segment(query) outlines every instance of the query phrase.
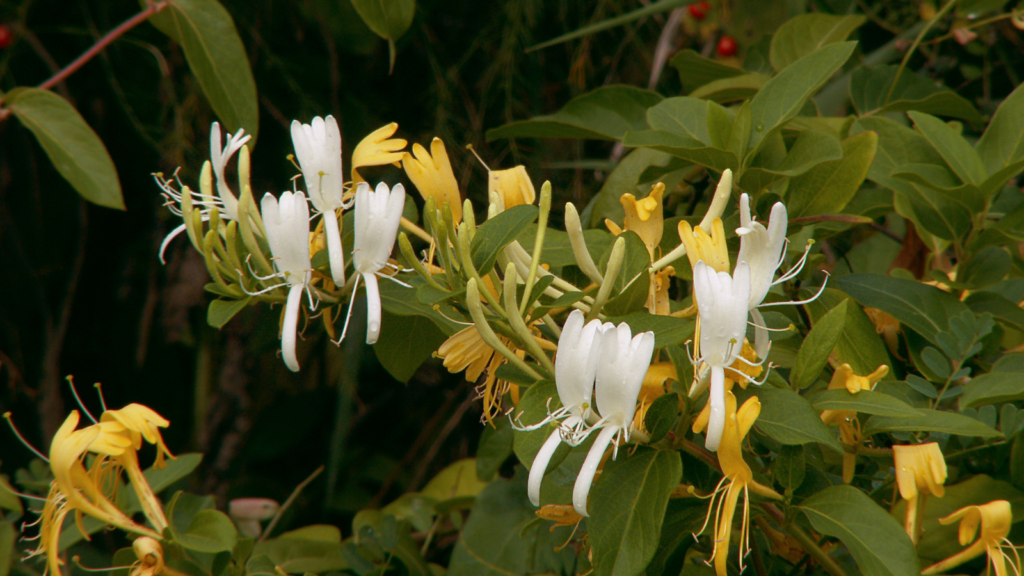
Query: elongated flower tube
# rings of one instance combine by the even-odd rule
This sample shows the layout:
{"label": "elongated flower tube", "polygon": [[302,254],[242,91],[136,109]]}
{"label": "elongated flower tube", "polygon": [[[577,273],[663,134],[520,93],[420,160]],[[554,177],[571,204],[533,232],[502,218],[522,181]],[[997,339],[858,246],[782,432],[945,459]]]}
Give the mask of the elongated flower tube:
{"label": "elongated flower tube", "polygon": [[560,427],[552,432],[535,457],[530,469],[528,484],[528,495],[535,506],[539,505],[541,483],[550,459],[561,442],[565,440],[571,443],[575,432],[586,423],[592,412],[592,399],[596,374],[601,354],[602,340],[599,336],[602,330],[602,324],[598,319],[584,324],[585,316],[580,310],[574,310],[565,322],[559,339],[555,365],[555,382],[562,408],[551,414],[540,423],[524,428],[535,429],[555,420],[564,418]]}
{"label": "elongated flower tube", "polygon": [[317,211],[322,214],[332,277],[335,284],[340,287],[345,285],[345,262],[336,210],[343,207],[343,179],[340,130],[332,115],[325,118],[316,117],[307,125],[294,120],[291,125],[291,135],[298,162],[302,170],[309,200]]}
{"label": "elongated flower tube", "polygon": [[[699,366],[702,361],[706,366],[704,372],[710,370],[711,379],[709,403],[710,407],[710,418],[706,438],[706,448],[714,452],[718,449],[725,423],[725,371],[740,355],[746,331],[747,314],[750,286],[750,269],[746,262],[739,262],[732,276],[724,272],[717,272],[702,261],[698,261],[693,270],[694,293],[701,321]],[[739,377],[747,378],[742,373],[736,373]]]}
{"label": "elongated flower tube", "polygon": [[[1011,566],[1017,576],[1022,572],[1021,560],[1013,544],[1007,537],[1012,527],[1012,511],[1010,503],[1005,500],[996,500],[985,504],[965,507],[944,518],[939,519],[940,524],[947,525],[959,521],[959,541],[962,546],[969,546],[956,554],[923,570],[922,574],[926,576],[945,572],[987,552],[989,562],[997,576],[1010,576],[1006,566],[1009,555],[1004,549],[1012,550]],[[979,526],[981,533],[977,540],[971,543],[977,534]]]}
{"label": "elongated flower tube", "polygon": [[[244,134],[244,129],[240,129],[228,139],[227,143],[222,147],[222,139],[221,128],[218,122],[212,122],[210,137],[211,160],[203,164],[200,177],[200,193],[196,194],[186,186],[179,184],[181,189],[177,190],[172,182],[166,179],[160,174],[154,176],[166,199],[168,208],[175,214],[188,218],[191,214],[183,214],[181,207],[183,195],[189,195],[192,206],[199,208],[203,221],[209,221],[212,209],[217,208],[221,219],[238,220],[238,201],[226,181],[224,173],[231,157],[250,140],[251,136]],[[159,252],[160,261],[165,263],[164,254],[171,240],[186,230],[186,225],[182,224],[170,232],[162,242]],[[216,196],[213,192],[214,176],[216,180]]]}
{"label": "elongated flower tube", "polygon": [[[873,372],[866,376],[855,375],[850,364],[843,363],[835,370],[828,386],[828,390],[845,389],[851,394],[856,394],[863,390],[872,390],[877,383],[888,374],[889,367],[883,364]],[[861,443],[861,434],[859,422],[855,410],[823,410],[820,416],[823,422],[828,425],[836,423],[839,427],[841,440],[844,444],[856,446]],[[856,463],[856,452],[843,452],[843,483],[850,483],[854,475]]]}
{"label": "elongated flower tube", "polygon": [[750,267],[751,287],[749,297],[749,310],[755,329],[755,341],[754,348],[759,358],[763,358],[767,355],[770,342],[766,323],[759,309],[772,286],[788,281],[801,271],[808,257],[810,244],[796,265],[776,280],[774,275],[783,262],[788,224],[788,213],[782,202],[777,202],[772,208],[768,228],[752,219],[749,204],[749,197],[744,192],[740,199],[740,213],[741,227],[735,230],[742,237],[737,262],[746,262]]}
{"label": "elongated flower tube", "polygon": [[893,446],[893,453],[897,484],[901,495],[907,502],[905,521],[905,528],[912,541],[916,544],[920,535],[925,497],[930,494],[940,498],[944,496],[944,483],[947,477],[947,467],[940,448],[936,442],[926,444]]}
{"label": "elongated flower tube", "polygon": [[[381,325],[381,307],[377,275],[387,264],[395,242],[405,203],[405,190],[400,183],[389,189],[385,183],[379,183],[373,192],[365,182],[360,182],[357,187],[355,201],[354,241],[353,262],[356,272],[361,275],[366,285],[367,311],[367,344],[374,344],[380,335]],[[348,317],[341,338],[343,340],[348,324]],[[355,294],[359,279],[357,277],[353,290]],[[352,314],[350,305],[349,318]]]}
{"label": "elongated flower tube", "polygon": [[605,452],[612,441],[616,441],[614,459],[620,442],[627,442],[630,437],[639,393],[652,359],[655,341],[654,333],[650,331],[638,334],[634,337],[628,324],[622,323],[617,326],[607,323],[601,328],[595,387],[595,396],[597,408],[602,417],[589,431],[601,429],[582,466],[573,489],[573,506],[580,515],[587,516],[587,500],[593,480]]}
{"label": "elongated flower tube", "polygon": [[261,203],[262,212],[267,238],[279,275],[283,277],[289,287],[282,330],[282,356],[287,367],[293,371],[299,371],[299,364],[295,352],[299,311],[303,290],[308,287],[311,277],[311,260],[309,250],[309,217],[307,201],[303,193],[284,192],[279,200],[269,193],[265,195]]}

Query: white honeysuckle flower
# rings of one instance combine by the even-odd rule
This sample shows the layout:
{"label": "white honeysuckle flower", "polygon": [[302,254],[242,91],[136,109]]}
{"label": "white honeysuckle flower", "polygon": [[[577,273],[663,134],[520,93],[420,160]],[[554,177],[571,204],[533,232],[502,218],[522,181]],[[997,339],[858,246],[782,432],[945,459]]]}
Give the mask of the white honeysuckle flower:
{"label": "white honeysuckle flower", "polygon": [[283,192],[279,200],[269,193],[262,198],[261,209],[267,238],[279,276],[284,279],[289,288],[282,330],[282,356],[288,368],[293,371],[299,371],[299,366],[295,351],[299,313],[303,290],[308,290],[312,269],[309,248],[309,211],[304,193]]}
{"label": "white honeysuckle flower", "polygon": [[[367,311],[367,344],[374,344],[380,335],[381,325],[381,307],[377,275],[388,263],[397,235],[405,204],[405,192],[402,183],[390,188],[384,183],[379,183],[373,192],[367,182],[359,182],[355,195],[354,236],[353,263],[356,273],[362,277],[366,285]],[[348,316],[339,342],[344,339],[352,309],[350,304]],[[353,300],[359,281],[358,276],[352,290]]]}
{"label": "white honeysuckle flower", "polygon": [[323,215],[325,237],[329,256],[332,279],[339,287],[345,285],[345,259],[335,210],[343,207],[343,179],[340,129],[332,115],[325,118],[316,117],[307,125],[294,120],[291,125],[291,135],[297,160],[301,168],[308,196],[315,209]]}
{"label": "white honeysuckle flower", "polygon": [[768,228],[752,219],[749,204],[749,197],[745,192],[740,199],[740,219],[741,227],[736,229],[736,233],[742,238],[737,262],[746,262],[750,268],[750,279],[751,283],[748,306],[755,330],[754,349],[759,359],[766,358],[770,344],[767,326],[763,316],[757,308],[767,306],[762,304],[772,286],[788,281],[801,272],[809,253],[809,245],[798,263],[776,281],[775,274],[783,262],[787,242],[788,214],[784,205],[780,202],[775,203],[772,208]]}
{"label": "white honeysuckle flower", "polygon": [[616,441],[613,459],[617,456],[617,449],[620,443],[628,441],[631,434],[638,396],[652,359],[655,342],[654,333],[649,331],[632,336],[630,328],[625,322],[616,326],[606,322],[597,337],[599,350],[595,387],[596,406],[602,418],[587,431],[601,430],[588,453],[575,483],[573,493],[573,507],[581,516],[587,516],[587,499],[597,469],[609,444]]}
{"label": "white honeysuckle flower", "polygon": [[227,143],[221,149],[221,131],[219,123],[213,122],[211,129],[211,163],[216,179],[217,192],[222,202],[222,213],[224,217],[233,220],[238,220],[237,210],[238,200],[231,191],[226,181],[224,174],[227,164],[231,158],[244,144],[250,140],[251,135],[244,135],[244,129],[240,129],[228,139]]}
{"label": "white honeysuckle flower", "polygon": [[[174,180],[177,181],[178,190],[172,181],[164,178],[159,174],[153,174],[167,201],[165,205],[177,216],[191,217],[183,214],[181,208],[182,194],[190,194],[193,207],[199,208],[203,221],[209,221],[213,208],[217,208],[221,219],[237,220],[237,212],[238,200],[231,191],[224,177],[225,168],[233,155],[250,140],[251,136],[244,134],[244,129],[240,129],[228,139],[227,144],[222,147],[221,127],[218,122],[213,122],[210,131],[211,160],[203,164],[200,177],[201,192],[197,194],[179,181],[175,170]],[[186,224],[181,224],[167,235],[160,246],[159,255],[161,263],[165,263],[164,254],[171,240],[186,230]],[[213,189],[205,190],[203,183],[216,177],[217,195],[213,195]]]}
{"label": "white honeysuckle flower", "polygon": [[601,341],[598,337],[602,330],[602,323],[596,319],[584,325],[584,313],[575,309],[569,316],[562,329],[555,359],[555,382],[562,407],[537,424],[529,426],[520,426],[514,423],[514,427],[521,430],[531,430],[539,428],[555,420],[564,419],[559,428],[553,431],[536,455],[531,466],[528,481],[528,496],[535,506],[539,505],[541,483],[551,458],[562,440],[572,444],[574,436],[591,415],[595,379],[601,352]]}
{"label": "white honeysuckle flower", "polygon": [[740,356],[746,331],[748,309],[751,287],[751,270],[749,264],[743,261],[738,263],[732,276],[725,272],[717,272],[701,260],[693,268],[693,285],[700,321],[700,356],[695,362],[696,366],[706,365],[699,377],[704,377],[710,369],[710,416],[706,438],[706,448],[714,452],[718,449],[725,423],[725,372]]}

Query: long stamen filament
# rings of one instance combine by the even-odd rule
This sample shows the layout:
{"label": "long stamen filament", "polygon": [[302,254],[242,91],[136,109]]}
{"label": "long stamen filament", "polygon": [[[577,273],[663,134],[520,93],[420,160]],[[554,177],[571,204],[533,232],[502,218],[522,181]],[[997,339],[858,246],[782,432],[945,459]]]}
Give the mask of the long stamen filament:
{"label": "long stamen filament", "polygon": [[49,463],[49,458],[29,443],[16,427],[11,416],[11,412],[8,411],[3,414],[13,432],[16,436],[26,447],[40,458]]}

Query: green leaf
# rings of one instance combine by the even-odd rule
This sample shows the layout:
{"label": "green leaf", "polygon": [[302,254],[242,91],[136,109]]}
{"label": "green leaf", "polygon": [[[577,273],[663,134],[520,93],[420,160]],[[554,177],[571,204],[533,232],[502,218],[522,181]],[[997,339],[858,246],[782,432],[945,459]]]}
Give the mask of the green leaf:
{"label": "green leaf", "polygon": [[[541,257],[541,262],[555,269],[577,264],[569,238],[568,233],[548,227],[545,234]],[[611,246],[616,238],[606,230],[592,228],[583,230],[584,239],[592,257],[596,260]],[[537,226],[535,223],[527,226],[517,239],[526,252],[532,255],[536,234]],[[621,217],[617,220],[622,221]]]}
{"label": "green leaf", "polygon": [[936,432],[966,436],[975,436],[985,438],[994,438],[1003,437],[1000,432],[971,417],[956,413],[922,408],[918,410],[922,416],[916,417],[893,417],[873,416],[868,419],[864,426],[864,434],[868,436],[884,432]]}
{"label": "green leaf", "polygon": [[259,110],[255,83],[245,49],[230,14],[217,0],[174,0],[162,11],[150,17],[150,23],[181,45],[190,68],[215,112],[225,126],[227,133],[233,133],[242,128],[253,138],[248,146],[253,147],[258,133]]}
{"label": "green leaf", "polygon": [[827,426],[822,422],[819,415],[805,398],[788,389],[772,388],[767,385],[744,391],[737,391],[737,400],[740,405],[751,395],[756,395],[761,403],[761,412],[754,426],[761,432],[784,445],[799,445],[811,442],[818,442],[826,445],[838,453],[843,453],[843,449]]}
{"label": "green leaf", "polygon": [[745,75],[715,80],[690,92],[691,97],[709,100],[718,103],[722,103],[746,100],[751,98],[770,80],[769,76],[761,74],[745,74]]}
{"label": "green leaf", "polygon": [[790,218],[813,216],[840,212],[852,199],[868,174],[876,153],[878,138],[873,132],[863,132],[849,137],[842,142],[843,158],[818,164],[803,174],[791,179],[786,197]]}
{"label": "green leaf", "polygon": [[591,491],[589,532],[595,576],[633,576],[641,573],[654,556],[660,539],[661,529],[670,495],[682,479],[682,463],[678,452],[642,447],[626,458],[621,451],[618,460],[609,461]]}
{"label": "green leaf", "polygon": [[415,0],[352,0],[352,4],[362,19],[372,31],[382,38],[393,42],[401,37],[411,26],[415,13]]}
{"label": "green leaf", "polygon": [[950,318],[968,310],[967,306],[950,294],[939,289],[916,281],[871,274],[853,274],[837,279],[838,287],[851,296],[864,306],[878,308],[890,314],[931,342],[938,345],[937,337],[939,333],[948,331]]}
{"label": "green leaf", "polygon": [[960,405],[964,407],[974,407],[1007,402],[1024,398],[1024,374],[1016,372],[993,372],[976,377],[964,386],[964,391],[960,399]]}
{"label": "green leaf", "polygon": [[790,19],[780,26],[771,39],[769,58],[772,66],[777,71],[781,71],[798,60],[827,45],[843,41],[866,21],[865,16],[837,16],[819,13],[799,15]]}
{"label": "green leaf", "polygon": [[15,527],[13,522],[6,521],[0,523],[0,576],[8,576],[12,562],[16,555],[17,550],[16,543],[18,539],[18,531]]}
{"label": "green leaf", "polygon": [[632,334],[636,335],[641,332],[650,331],[654,332],[656,348],[680,344],[693,337],[695,324],[693,320],[669,316],[653,315],[646,312],[638,312],[626,316],[606,318],[606,322],[611,322],[617,325],[622,322],[626,322],[631,328]]}
{"label": "green leaf", "polygon": [[859,489],[846,485],[828,487],[801,503],[798,508],[805,513],[814,529],[824,534],[838,538],[847,546],[864,576],[917,576],[920,572],[914,546],[901,525]]}
{"label": "green leaf", "polygon": [[976,148],[977,154],[983,159],[987,174],[993,174],[1024,159],[1024,88],[1018,86],[999,106],[988,125],[986,130],[977,143]]}
{"label": "green leaf", "polygon": [[848,59],[856,46],[856,42],[840,42],[823,47],[801,58],[771,79],[750,102],[752,128],[748,147],[755,155],[766,137],[799,112],[810,98]]}
{"label": "green leaf", "polygon": [[480,438],[476,453],[476,475],[481,480],[490,482],[503,464],[513,453],[513,430],[511,424],[507,418],[498,418],[489,425],[485,426]]}
{"label": "green leaf", "polygon": [[97,205],[125,210],[121,188],[115,167],[103,143],[74,107],[64,99],[50,91],[33,88],[16,88],[5,95],[4,104],[35,137],[57,170],[83,198]]}
{"label": "green leaf", "polygon": [[[422,363],[428,359],[448,337],[430,317],[416,315],[408,316],[397,315],[387,309],[383,309],[380,333],[377,342],[372,345],[377,358],[392,377],[404,383],[409,381]],[[413,291],[405,289],[411,299]]]}
{"label": "green leaf", "polygon": [[576,559],[572,549],[566,548],[556,552],[556,546],[567,540],[571,532],[570,528],[559,528],[552,533],[543,522],[537,522],[535,511],[526,494],[526,475],[520,469],[512,480],[500,478],[489,484],[477,498],[452,553],[447,576],[503,576],[548,573],[575,573]]}
{"label": "green leaf", "polygon": [[493,267],[499,253],[504,247],[516,239],[538,216],[538,210],[536,206],[528,205],[519,205],[504,211],[480,225],[471,243],[470,248],[474,266],[481,275],[486,275]]}
{"label": "green leaf", "polygon": [[7,510],[15,512],[18,516],[24,512],[20,498],[6,476],[0,475],[0,510]]}
{"label": "green leaf", "polygon": [[234,523],[223,513],[213,509],[214,503],[212,497],[200,497],[179,491],[172,498],[167,507],[167,514],[170,530],[176,543],[187,549],[199,552],[212,553],[231,550],[236,544],[238,536]]}
{"label": "green leaf", "polygon": [[[979,474],[954,485],[945,487],[945,495],[941,498],[929,498],[924,510],[921,524],[923,529],[917,548],[918,554],[924,558],[935,561],[941,560],[958,552],[963,548],[958,541],[959,522],[945,525],[940,524],[938,519],[949,515],[959,509],[967,506],[984,504],[996,500],[1008,500],[1011,505],[1014,522],[1019,522],[1024,516],[1024,494],[1006,482],[994,479],[984,474]],[[906,516],[906,501],[901,498],[892,511],[892,517],[900,521]]]}
{"label": "green leaf", "polygon": [[920,416],[919,411],[901,400],[887,394],[870,390],[863,390],[854,395],[845,389],[833,389],[824,391],[811,397],[811,402],[816,410],[849,410],[872,415],[895,417],[906,417],[911,418]]}
{"label": "green leaf", "polygon": [[795,363],[791,372],[790,379],[793,385],[799,389],[806,388],[815,382],[823,369],[832,351],[836,345],[844,329],[847,312],[848,300],[844,300],[814,323],[813,327],[807,335],[800,347]]}
{"label": "green leaf", "polygon": [[1002,296],[993,292],[977,291],[970,294],[963,302],[976,314],[990,313],[994,317],[1005,322],[1019,330],[1024,331],[1024,309]]}
{"label": "green leaf", "polygon": [[321,573],[344,570],[350,566],[342,557],[340,531],[335,526],[315,525],[285,533],[277,538],[258,543],[253,550],[251,557],[265,556],[276,566],[287,573],[293,574],[308,573]]}
{"label": "green leaf", "polygon": [[772,464],[772,470],[775,481],[788,490],[796,490],[802,483],[805,477],[806,469],[806,464],[803,446],[787,446],[783,445]]}
{"label": "green leaf", "polygon": [[[847,313],[842,334],[834,350],[834,354],[839,362],[850,364],[856,374],[869,374],[883,364],[891,366],[886,346],[877,332],[874,325],[860,306],[847,306]],[[813,321],[817,322],[826,312],[837,305],[842,300],[850,298],[845,294],[835,289],[827,288],[817,300],[806,305]],[[812,294],[808,291],[806,297]]]}
{"label": "green leaf", "polygon": [[913,121],[917,130],[928,140],[949,166],[963,182],[977,185],[982,183],[987,175],[986,169],[979,155],[961,135],[958,131],[934,116],[921,112],[912,111],[907,114]]}
{"label": "green leaf", "polygon": [[975,290],[989,287],[1003,280],[1009,272],[1012,264],[1010,255],[1004,248],[996,246],[988,246],[977,253],[962,267],[957,277],[957,281]]}
{"label": "green leaf", "polygon": [[[607,301],[601,311],[606,314],[618,316],[625,315],[643,310],[648,298],[650,283],[650,274],[642,273],[635,277],[619,294]],[[649,261],[645,247],[643,256]]]}
{"label": "green leaf", "polygon": [[[859,67],[852,72],[850,83],[850,94],[853,105],[861,116],[882,114],[914,110],[940,116],[960,118],[972,123],[978,123],[984,120],[971,103],[957,93],[927,77],[905,70],[897,77],[898,65],[888,65],[873,68]],[[897,80],[896,87],[892,88],[894,80]]]}
{"label": "green leaf", "polygon": [[238,313],[248,305],[250,298],[246,298],[241,300],[229,300],[217,299],[212,301],[209,306],[207,314],[207,321],[209,326],[220,329]]}
{"label": "green leaf", "polygon": [[680,396],[674,392],[657,397],[651,404],[647,411],[644,422],[646,428],[650,435],[650,443],[654,443],[665,437],[678,420]]}
{"label": "green leaf", "polygon": [[622,142],[626,147],[650,148],[705,167],[718,172],[737,168],[739,163],[734,153],[705,145],[695,140],[680,136],[671,132],[660,130],[641,130],[627,132],[623,137]]}
{"label": "green leaf", "polygon": [[572,99],[557,113],[514,122],[489,130],[486,135],[488,142],[501,138],[529,137],[538,138],[568,138],[618,140],[629,130],[638,130],[646,128],[645,115],[647,109],[661,101],[662,97],[656,93],[631,86],[615,85],[600,88]]}
{"label": "green leaf", "polygon": [[679,52],[668,63],[677,70],[683,88],[686,92],[690,92],[709,83],[720,80],[745,75],[745,71],[740,69],[700,55],[692,49],[686,49]]}

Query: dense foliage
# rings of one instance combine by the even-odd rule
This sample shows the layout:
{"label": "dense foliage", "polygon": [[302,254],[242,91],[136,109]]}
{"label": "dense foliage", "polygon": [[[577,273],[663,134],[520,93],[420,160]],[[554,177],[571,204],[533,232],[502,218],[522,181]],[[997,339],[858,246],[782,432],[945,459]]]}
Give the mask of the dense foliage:
{"label": "dense foliage", "polygon": [[[2,7],[0,117],[0,259],[9,266],[1,353],[14,432],[38,452],[5,441],[0,496],[0,576],[109,568],[133,576],[232,576],[284,574],[569,574],[820,573],[877,576],[1020,570],[1018,521],[1024,518],[1024,311],[1024,198],[1017,178],[1024,169],[1024,89],[1019,89],[1021,15],[1005,2],[691,2],[667,0],[647,5],[506,2],[495,19],[464,5],[367,1],[242,5],[206,0],[142,1],[140,14],[82,6],[94,44],[78,67],[58,68],[42,39],[82,27],[82,14],[45,13],[43,0]],[[95,397],[63,374],[111,382]],[[44,81],[35,57],[52,64],[54,76]],[[491,161],[479,169],[465,143]]]}

